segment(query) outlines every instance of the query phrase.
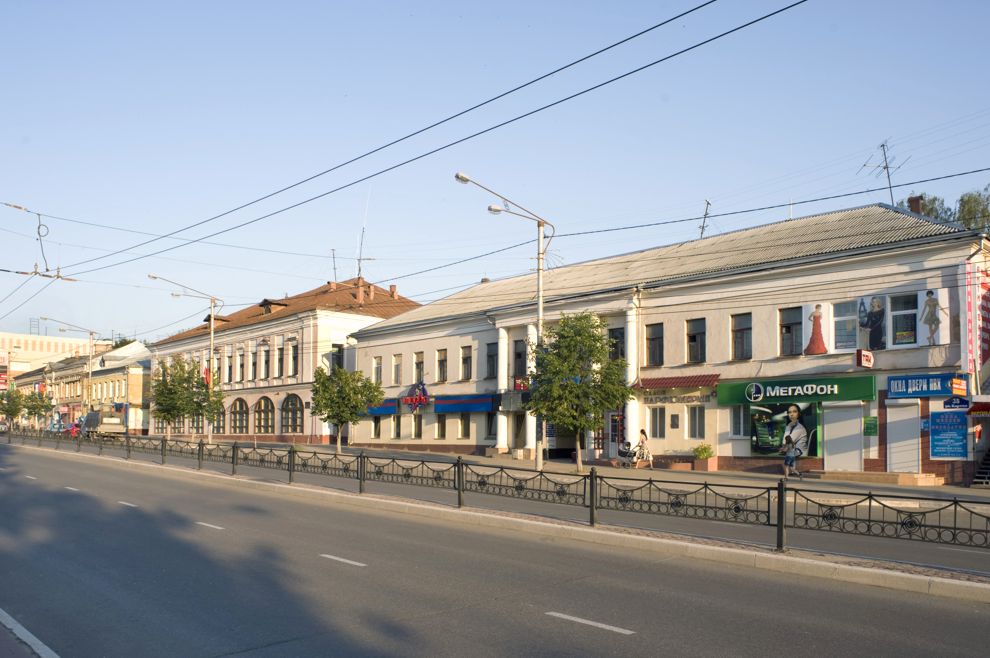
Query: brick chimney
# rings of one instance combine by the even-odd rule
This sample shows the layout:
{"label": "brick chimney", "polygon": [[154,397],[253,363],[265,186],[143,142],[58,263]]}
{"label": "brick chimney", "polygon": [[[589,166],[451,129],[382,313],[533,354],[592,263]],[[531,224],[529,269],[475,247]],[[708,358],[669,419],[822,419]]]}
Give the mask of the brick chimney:
{"label": "brick chimney", "polygon": [[337,282],[335,281],[331,281],[327,283],[329,283],[330,291],[336,291],[337,289]]}
{"label": "brick chimney", "polygon": [[365,289],[363,285],[358,285],[357,290],[357,300],[358,304],[364,304],[365,298]]}
{"label": "brick chimney", "polygon": [[373,285],[369,285],[368,290],[368,296],[369,302],[373,302],[375,297],[375,286]]}
{"label": "brick chimney", "polygon": [[921,205],[924,196],[919,195],[917,196],[912,196],[908,198],[908,206],[910,211],[916,214],[922,214]]}
{"label": "brick chimney", "polygon": [[395,284],[391,284],[389,288],[389,293],[391,298],[394,299],[398,299],[397,287]]}

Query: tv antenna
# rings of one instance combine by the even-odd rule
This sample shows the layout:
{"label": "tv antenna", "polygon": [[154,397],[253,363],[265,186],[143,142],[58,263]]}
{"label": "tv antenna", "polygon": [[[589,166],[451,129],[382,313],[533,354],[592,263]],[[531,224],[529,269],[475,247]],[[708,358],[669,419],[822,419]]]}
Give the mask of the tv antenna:
{"label": "tv antenna", "polygon": [[895,205],[892,190],[891,173],[896,172],[910,160],[911,155],[902,162],[895,166],[896,156],[889,155],[890,146],[888,137],[877,147],[881,150],[883,163],[872,164],[873,155],[862,165],[858,173],[864,169],[870,170],[874,172],[876,178],[880,178],[881,175],[886,174],[891,206]]}
{"label": "tv antenna", "polygon": [[705,202],[706,205],[700,229],[700,238],[703,239],[705,234],[707,218],[709,214],[709,210],[711,205],[710,201],[706,199]]}

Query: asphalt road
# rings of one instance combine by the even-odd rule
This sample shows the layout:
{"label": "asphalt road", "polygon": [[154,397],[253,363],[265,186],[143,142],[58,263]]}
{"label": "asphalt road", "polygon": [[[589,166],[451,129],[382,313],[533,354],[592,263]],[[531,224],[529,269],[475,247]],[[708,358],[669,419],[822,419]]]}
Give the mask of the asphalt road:
{"label": "asphalt road", "polygon": [[[990,575],[990,547],[973,547],[789,528],[787,532],[788,547],[875,559],[880,559],[986,575]],[[629,512],[603,510],[599,512],[599,522],[672,533],[774,547],[776,540],[776,527],[770,526]],[[464,497],[468,506],[584,522],[588,522],[588,510],[582,507],[538,502],[467,492]],[[452,490],[368,481],[366,491],[451,505],[456,504],[456,493]],[[359,489],[356,480],[314,474],[296,473],[298,483],[355,492]],[[273,481],[288,482],[288,474],[285,470],[263,469],[240,465],[238,469],[238,476]],[[807,490],[837,491],[837,495],[856,495],[857,489],[835,487],[833,483],[808,481],[796,485]],[[178,467],[195,469],[196,459],[169,455],[168,463]],[[160,454],[139,453],[135,451],[132,459],[154,463],[160,463]],[[230,473],[231,465],[205,462],[204,469],[220,473]],[[106,455],[119,459],[123,452],[107,450]],[[0,450],[18,450],[18,445],[7,446],[0,442]],[[83,452],[96,453],[94,446],[84,446]],[[74,445],[66,445],[61,450],[74,451]],[[691,486],[676,482],[669,486]],[[661,479],[666,474],[656,473]],[[45,450],[53,449],[48,443]]]}
{"label": "asphalt road", "polygon": [[560,655],[766,655],[772,653],[876,655],[970,655],[982,653],[989,607],[822,580],[746,571],[705,562],[627,554],[567,541],[517,536],[385,513],[359,512],[333,503],[244,489],[235,483],[190,481],[165,472],[41,451],[4,448],[0,458],[0,606],[61,656]]}

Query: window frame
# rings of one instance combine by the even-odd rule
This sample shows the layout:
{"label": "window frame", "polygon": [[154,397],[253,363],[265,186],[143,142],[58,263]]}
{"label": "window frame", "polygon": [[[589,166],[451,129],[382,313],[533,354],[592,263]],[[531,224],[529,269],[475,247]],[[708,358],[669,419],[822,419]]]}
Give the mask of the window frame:
{"label": "window frame", "polygon": [[374,383],[380,386],[382,383],[382,356],[374,356],[372,359],[372,379]]}
{"label": "window frame", "polygon": [[421,413],[417,413],[413,414],[413,418],[412,439],[423,439],[423,417]]}
{"label": "window frame", "polygon": [[[652,405],[647,407],[649,416],[649,439],[655,439],[662,440],[666,439],[666,426],[667,422],[666,409],[666,405]],[[660,419],[659,428],[657,421],[657,412],[659,412]]]}
{"label": "window frame", "polygon": [[703,440],[706,438],[705,407],[701,405],[688,405],[688,417],[687,438],[694,440]]}
{"label": "window frame", "polygon": [[258,399],[254,405],[254,434],[275,434],[275,408],[274,404],[270,398],[265,395]]}
{"label": "window frame", "polygon": [[[664,365],[664,327],[663,323],[654,323],[645,326],[645,339],[646,367],[659,367]],[[655,328],[659,328],[659,335],[652,335],[656,332]]]}
{"label": "window frame", "polygon": [[[859,329],[858,298],[854,298],[838,302],[831,302],[832,312],[832,348],[834,352],[853,352],[858,349],[859,341]],[[840,346],[838,340],[840,334],[839,327],[839,322],[851,322],[853,327],[852,332],[852,346]],[[852,308],[852,314],[848,315],[840,315],[838,307],[845,304],[850,304]]]}
{"label": "window frame", "polygon": [[448,381],[447,365],[448,366],[447,348],[440,348],[436,350],[436,363],[437,369],[435,382],[440,383],[444,383]]}
{"label": "window frame", "polygon": [[626,334],[626,328],[623,326],[608,328],[607,332],[609,341],[609,359],[613,361],[626,358],[626,346],[625,342]]}
{"label": "window frame", "polygon": [[730,415],[730,436],[750,438],[752,431],[752,419],[747,405],[734,405],[729,407]]}
{"label": "window frame", "polygon": [[424,352],[420,351],[418,352],[414,352],[413,359],[414,357],[414,381],[414,385],[425,381],[425,356]]}
{"label": "window frame", "polygon": [[293,434],[302,433],[303,429],[303,412],[304,406],[302,400],[298,395],[289,393],[283,400],[280,406],[280,433]]}
{"label": "window frame", "polygon": [[402,386],[403,355],[401,353],[392,355],[392,386]]}
{"label": "window frame", "polygon": [[[730,316],[730,326],[732,338],[732,360],[739,361],[752,360],[752,312],[734,314]],[[749,324],[746,326],[737,327],[737,320],[742,321],[744,318]]]}
{"label": "window frame", "polygon": [[498,342],[486,343],[486,379],[496,379],[498,374]]}
{"label": "window frame", "polygon": [[446,435],[447,413],[438,413],[436,416],[436,420],[435,439],[442,440],[446,439]]}
{"label": "window frame", "polygon": [[[685,321],[686,337],[687,341],[686,362],[694,364],[706,362],[707,356],[706,342],[707,324],[706,318],[694,318]],[[694,355],[692,355],[692,341],[694,344]],[[700,323],[700,332],[697,328],[699,325],[696,323]]]}
{"label": "window frame", "polygon": [[394,414],[391,418],[391,439],[401,439],[401,430],[402,420],[401,422],[402,414]]}
{"label": "window frame", "polygon": [[[918,345],[918,323],[919,311],[918,292],[907,293],[887,295],[888,334],[888,349],[897,348],[913,347]],[[910,342],[897,342],[896,318],[913,316],[910,326],[911,326],[914,340]],[[914,303],[914,308],[905,309],[896,311],[894,309],[894,300],[901,298],[912,299]]]}
{"label": "window frame", "polygon": [[468,381],[472,379],[473,371],[473,350],[471,346],[462,346],[460,349],[460,366],[461,370],[460,375],[460,381]]}
{"label": "window frame", "polygon": [[[778,356],[799,356],[803,354],[804,339],[803,332],[803,319],[804,314],[802,305],[778,308]],[[784,317],[786,312],[794,315],[794,319],[788,320]],[[788,346],[790,351],[785,350]]]}
{"label": "window frame", "polygon": [[460,439],[471,439],[471,412],[460,412],[459,417],[459,425],[458,430]]}

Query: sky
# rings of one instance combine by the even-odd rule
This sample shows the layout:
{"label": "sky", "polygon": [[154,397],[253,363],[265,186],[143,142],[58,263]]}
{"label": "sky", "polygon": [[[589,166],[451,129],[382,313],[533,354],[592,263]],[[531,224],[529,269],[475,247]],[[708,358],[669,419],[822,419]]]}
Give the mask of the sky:
{"label": "sky", "polygon": [[[905,184],[990,167],[990,88],[986,84],[985,34],[990,4],[982,1],[811,0],[711,42],[703,42],[791,4],[786,0],[719,0],[524,88],[361,159],[357,158],[690,10],[705,0],[666,2],[301,2],[74,2],[11,0],[0,5],[0,80],[0,201],[27,209],[0,206],[0,331],[55,335],[61,326],[43,316],[109,336],[155,341],[200,324],[210,304],[194,291],[222,298],[225,312],[357,275],[359,252],[363,277],[426,304],[481,280],[524,274],[535,268],[535,223],[485,211],[498,197],[453,178],[458,171],[556,226],[547,261],[551,268],[698,237],[706,201],[711,203],[707,236],[824,211],[890,201],[879,144],[889,145],[895,201],[915,191],[954,199],[990,183],[990,171],[912,185]],[[877,192],[807,203],[812,199],[873,189]],[[24,275],[36,270],[68,279]]]}

